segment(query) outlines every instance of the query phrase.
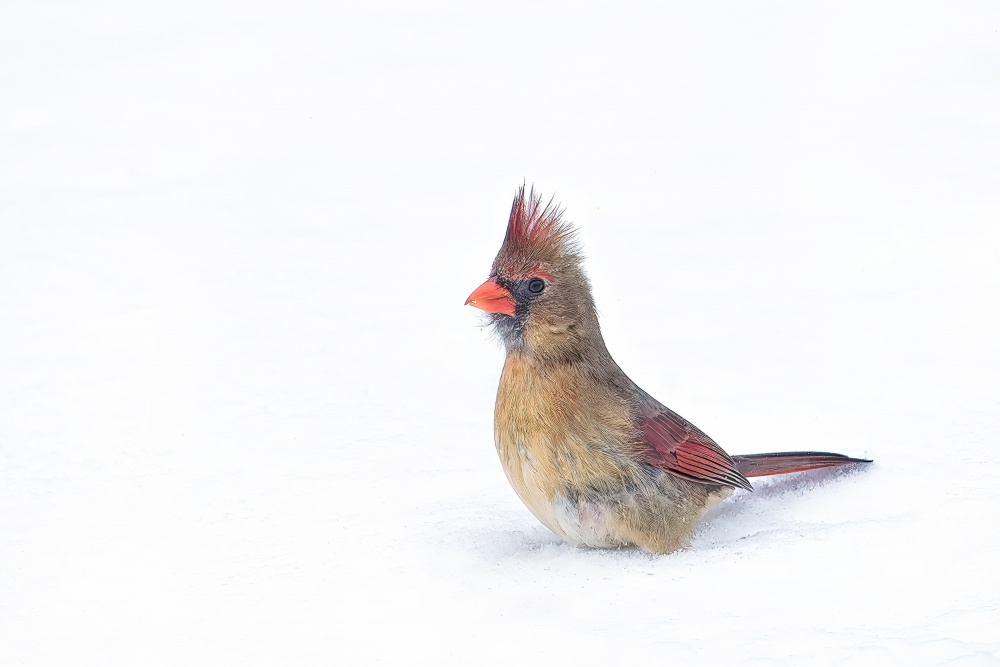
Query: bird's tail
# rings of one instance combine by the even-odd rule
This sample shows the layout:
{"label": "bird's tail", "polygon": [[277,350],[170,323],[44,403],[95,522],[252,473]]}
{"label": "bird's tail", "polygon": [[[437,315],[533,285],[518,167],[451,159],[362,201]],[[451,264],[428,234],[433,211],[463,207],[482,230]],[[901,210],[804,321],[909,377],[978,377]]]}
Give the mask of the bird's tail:
{"label": "bird's tail", "polygon": [[787,473],[825,467],[845,465],[855,463],[867,463],[872,461],[868,459],[852,458],[841,454],[818,452],[779,452],[773,453],[731,456],[740,473],[746,477],[763,476]]}

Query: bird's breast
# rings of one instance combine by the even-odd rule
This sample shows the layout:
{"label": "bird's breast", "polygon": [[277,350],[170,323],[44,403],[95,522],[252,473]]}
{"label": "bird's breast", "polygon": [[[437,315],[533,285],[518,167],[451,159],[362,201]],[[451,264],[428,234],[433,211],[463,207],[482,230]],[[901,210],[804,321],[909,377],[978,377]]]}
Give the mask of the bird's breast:
{"label": "bird's breast", "polygon": [[571,543],[595,546],[615,546],[619,543],[612,530],[619,500],[625,490],[635,486],[642,473],[629,448],[635,432],[627,407],[620,398],[601,386],[590,383],[571,367],[559,367],[542,370],[517,357],[508,357],[501,380],[495,415],[496,446],[505,473],[515,491],[532,513],[547,527]]}

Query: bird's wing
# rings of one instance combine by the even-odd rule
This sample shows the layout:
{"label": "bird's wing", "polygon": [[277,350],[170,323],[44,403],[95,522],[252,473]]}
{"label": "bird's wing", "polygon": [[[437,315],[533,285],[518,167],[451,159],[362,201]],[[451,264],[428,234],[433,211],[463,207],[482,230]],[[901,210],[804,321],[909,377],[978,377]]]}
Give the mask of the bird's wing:
{"label": "bird's wing", "polygon": [[724,485],[752,490],[752,486],[739,471],[733,459],[712,440],[689,422],[664,406],[657,406],[645,410],[639,426],[646,449],[644,453],[648,463],[668,473],[699,483]]}

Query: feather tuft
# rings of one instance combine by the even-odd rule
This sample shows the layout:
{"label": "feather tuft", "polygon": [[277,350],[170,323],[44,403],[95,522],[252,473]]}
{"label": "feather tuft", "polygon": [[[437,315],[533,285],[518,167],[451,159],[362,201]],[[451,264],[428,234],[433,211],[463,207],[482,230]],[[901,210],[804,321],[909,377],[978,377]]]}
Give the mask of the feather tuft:
{"label": "feather tuft", "polygon": [[543,207],[541,194],[536,194],[533,187],[527,192],[523,183],[515,195],[504,240],[493,266],[493,273],[513,277],[526,277],[539,271],[543,265],[556,265],[567,260],[577,265],[582,258],[576,239],[576,231],[569,222],[562,221],[563,211],[551,198]]}

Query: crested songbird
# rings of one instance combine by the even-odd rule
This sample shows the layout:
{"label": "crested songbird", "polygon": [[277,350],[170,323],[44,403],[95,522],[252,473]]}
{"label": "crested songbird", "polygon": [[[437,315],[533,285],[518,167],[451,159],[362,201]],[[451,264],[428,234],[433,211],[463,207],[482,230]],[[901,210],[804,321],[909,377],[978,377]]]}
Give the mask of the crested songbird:
{"label": "crested songbird", "polygon": [[503,242],[488,279],[471,294],[465,304],[484,310],[507,351],[495,405],[495,443],[505,474],[518,496],[539,521],[570,544],[608,549],[634,545],[652,553],[669,553],[687,545],[705,511],[737,488],[753,491],[747,478],[869,461],[826,452],[792,452],[730,456],[707,435],[637,386],[617,365],[606,348],[574,228],[562,219],[562,211],[551,201],[543,207],[541,197],[521,186],[515,197]]}

